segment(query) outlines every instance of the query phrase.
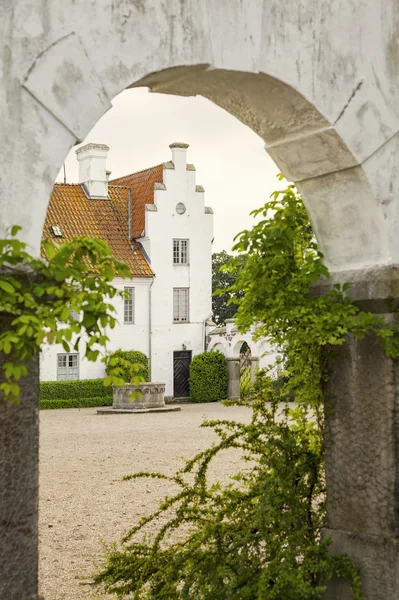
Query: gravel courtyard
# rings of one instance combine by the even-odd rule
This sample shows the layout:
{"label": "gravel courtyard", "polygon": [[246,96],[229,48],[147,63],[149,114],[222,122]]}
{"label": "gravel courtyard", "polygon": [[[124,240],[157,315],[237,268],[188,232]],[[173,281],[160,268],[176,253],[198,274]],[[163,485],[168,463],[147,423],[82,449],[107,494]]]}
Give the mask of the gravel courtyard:
{"label": "gravel courtyard", "polygon": [[[84,582],[89,578],[102,551],[101,541],[108,543],[118,540],[136,520],[157,506],[158,500],[168,492],[168,484],[152,480],[120,481],[123,475],[143,470],[173,473],[182,463],[181,457],[189,458],[212,443],[216,438],[211,430],[198,427],[205,418],[229,418],[249,422],[250,411],[242,407],[225,407],[219,404],[184,405],[181,412],[158,414],[98,416],[95,409],[46,410],[40,412],[40,495],[39,518],[40,546],[40,588],[45,600],[78,600],[82,598],[107,598],[96,593]],[[240,457],[232,450],[216,463],[212,475],[222,480],[239,469]]]}

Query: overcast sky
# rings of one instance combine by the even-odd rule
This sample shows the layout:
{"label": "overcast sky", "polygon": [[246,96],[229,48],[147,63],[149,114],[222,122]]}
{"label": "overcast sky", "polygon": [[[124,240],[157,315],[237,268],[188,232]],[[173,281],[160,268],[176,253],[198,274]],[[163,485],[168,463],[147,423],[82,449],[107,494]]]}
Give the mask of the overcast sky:
{"label": "overcast sky", "polygon": [[[254,220],[249,215],[250,211],[263,205],[275,189],[281,188],[283,184],[276,179],[278,168],[264,150],[264,143],[255,133],[227,112],[200,96],[187,98],[151,93],[145,88],[126,90],[113,100],[113,108],[106,113],[87,136],[85,142],[104,143],[110,147],[107,164],[107,168],[112,171],[111,178],[122,176],[170,160],[171,154],[169,144],[176,141],[190,144],[187,160],[196,166],[196,183],[205,186],[205,203],[214,209],[214,240],[213,251],[231,250],[234,236],[243,229],[252,227]],[[78,179],[78,165],[74,147],[66,159],[67,183],[75,183]],[[63,174],[61,170],[56,181],[63,181]]]}

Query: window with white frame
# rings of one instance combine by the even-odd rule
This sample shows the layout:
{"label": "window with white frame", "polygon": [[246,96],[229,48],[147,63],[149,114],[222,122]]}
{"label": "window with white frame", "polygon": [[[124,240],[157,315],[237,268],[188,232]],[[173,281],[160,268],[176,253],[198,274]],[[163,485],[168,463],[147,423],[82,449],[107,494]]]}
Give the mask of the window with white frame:
{"label": "window with white frame", "polygon": [[124,298],[124,324],[134,324],[134,287],[124,287],[124,291],[130,294]]}
{"label": "window with white frame", "polygon": [[173,288],[173,320],[175,323],[188,322],[189,320],[189,288]]}
{"label": "window with white frame", "polygon": [[189,240],[185,239],[173,239],[173,264],[177,265],[182,264],[188,265],[188,254]]}
{"label": "window with white frame", "polygon": [[79,354],[66,354],[57,354],[57,380],[79,380]]}

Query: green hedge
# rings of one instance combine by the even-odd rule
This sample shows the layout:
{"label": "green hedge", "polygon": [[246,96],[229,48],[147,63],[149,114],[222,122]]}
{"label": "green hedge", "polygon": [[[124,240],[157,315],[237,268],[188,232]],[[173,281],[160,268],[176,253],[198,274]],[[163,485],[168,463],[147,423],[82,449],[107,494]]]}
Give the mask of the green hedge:
{"label": "green hedge", "polygon": [[[133,364],[138,364],[142,365],[142,369],[134,374],[142,376],[145,382],[149,382],[149,361],[147,356],[143,353],[139,351],[135,350],[126,350],[118,349],[109,356],[109,358],[121,358],[128,361]],[[121,375],[127,383],[130,383],[131,377],[130,369],[128,368],[121,367],[123,371]]]}
{"label": "green hedge", "polygon": [[40,400],[73,400],[81,398],[112,398],[112,391],[111,387],[105,387],[103,383],[104,379],[98,379],[79,380],[67,381],[59,381],[41,382],[40,387]]}
{"label": "green hedge", "polygon": [[227,386],[228,382],[227,365],[224,355],[219,351],[212,351],[196,355],[193,359],[190,366],[190,394],[192,402],[211,402],[226,399],[227,395]]}
{"label": "green hedge", "polygon": [[40,399],[40,409],[54,409],[77,408],[93,407],[108,406],[112,405],[112,397],[99,396],[99,397],[80,398],[56,399]]}

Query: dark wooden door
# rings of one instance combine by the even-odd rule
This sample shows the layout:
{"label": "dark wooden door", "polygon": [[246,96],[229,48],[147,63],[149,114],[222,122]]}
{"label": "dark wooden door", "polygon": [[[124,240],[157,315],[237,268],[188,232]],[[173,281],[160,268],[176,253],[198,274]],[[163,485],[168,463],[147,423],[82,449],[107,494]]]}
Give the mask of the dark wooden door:
{"label": "dark wooden door", "polygon": [[191,361],[192,355],[192,351],[174,351],[174,397],[189,397],[190,393],[189,384],[189,369]]}

